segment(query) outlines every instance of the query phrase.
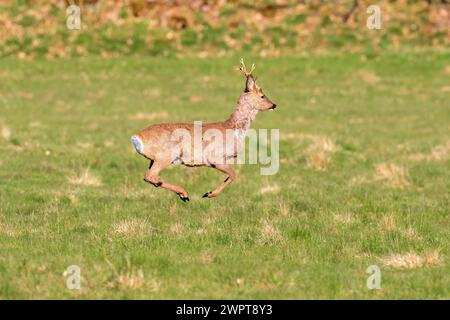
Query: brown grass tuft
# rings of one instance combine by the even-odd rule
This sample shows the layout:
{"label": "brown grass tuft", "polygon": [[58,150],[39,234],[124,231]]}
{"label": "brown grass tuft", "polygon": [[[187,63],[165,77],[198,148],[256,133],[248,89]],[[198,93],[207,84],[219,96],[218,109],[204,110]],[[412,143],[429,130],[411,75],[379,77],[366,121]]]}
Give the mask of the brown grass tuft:
{"label": "brown grass tuft", "polygon": [[355,219],[351,213],[344,213],[342,214],[337,214],[333,216],[334,219],[336,223],[341,224],[350,225],[355,223],[356,222]]}
{"label": "brown grass tuft", "polygon": [[283,203],[279,203],[279,212],[281,216],[285,217],[289,216],[290,212],[290,209],[288,205],[285,204],[287,203],[281,202]]}
{"label": "brown grass tuft", "polygon": [[350,187],[364,184],[372,182],[370,180],[363,176],[357,176],[352,178],[348,181],[347,185],[350,186]]}
{"label": "brown grass tuft", "polygon": [[169,230],[172,235],[181,236],[183,234],[184,230],[184,226],[180,223],[179,224],[178,222],[171,225]]}
{"label": "brown grass tuft", "polygon": [[299,141],[312,140],[318,137],[316,136],[311,134],[307,134],[296,132],[280,132],[280,138],[282,141],[289,140],[295,140]]}
{"label": "brown grass tuft", "polygon": [[195,103],[204,100],[204,97],[202,96],[194,95],[190,97],[190,101]]}
{"label": "brown grass tuft", "polygon": [[397,228],[395,224],[395,220],[393,215],[386,215],[382,217],[381,222],[381,227],[383,231],[389,232],[393,232],[397,230]]}
{"label": "brown grass tuft", "polygon": [[[321,136],[316,135],[299,133],[295,132],[289,133],[282,133],[280,139],[283,140],[293,140],[299,142],[307,141],[311,141],[310,145],[306,151],[307,155],[307,166],[321,171],[326,170],[330,160],[330,154],[336,151],[336,147],[331,139]],[[296,162],[290,162],[285,159],[281,159],[282,163],[288,163],[292,164]]]}
{"label": "brown grass tuft", "polygon": [[410,252],[403,255],[397,254],[389,256],[382,258],[383,264],[388,267],[399,269],[409,269],[432,266],[440,264],[441,260],[439,252],[440,251],[434,250],[425,253],[425,255],[421,256],[413,252]]}
{"label": "brown grass tuft", "polygon": [[167,112],[149,113],[142,113],[140,112],[130,117],[130,119],[135,120],[147,120],[149,121],[157,119],[164,119],[169,117],[169,115]]}
{"label": "brown grass tuft", "polygon": [[211,214],[207,216],[204,220],[204,224],[207,225],[211,225],[215,223],[217,219],[217,216],[213,215],[211,215]]}
{"label": "brown grass tuft", "polygon": [[156,88],[152,88],[150,89],[146,89],[142,92],[143,96],[148,97],[153,97],[151,98],[159,97],[161,96],[161,92],[160,89]]}
{"label": "brown grass tuft", "polygon": [[354,74],[354,79],[359,80],[371,85],[378,83],[380,80],[380,78],[374,73],[370,71],[366,70],[360,70]]}
{"label": "brown grass tuft", "polygon": [[450,76],[450,65],[446,65],[444,68],[444,72],[445,74],[449,74]]}
{"label": "brown grass tuft", "polygon": [[282,242],[283,238],[281,232],[275,227],[266,220],[261,223],[260,232],[257,242],[257,243],[261,245],[271,245],[276,244]]}
{"label": "brown grass tuft", "polygon": [[404,167],[391,163],[383,163],[378,165],[377,164],[374,180],[384,180],[388,181],[391,187],[396,188],[405,188],[411,186],[411,182],[409,180],[409,175],[407,171]]}
{"label": "brown grass tuft", "polygon": [[4,140],[9,140],[11,136],[11,132],[10,128],[9,128],[5,126],[1,128],[1,134],[2,138],[6,139]]}
{"label": "brown grass tuft", "polygon": [[75,175],[68,177],[69,184],[70,183],[75,185],[94,186],[101,186],[101,180],[97,177],[91,174],[89,168],[84,170],[80,175]]}
{"label": "brown grass tuft", "polygon": [[117,280],[118,287],[122,289],[141,289],[144,287],[145,283],[144,275],[142,271],[143,270],[139,270],[135,273],[120,273]]}
{"label": "brown grass tuft", "polygon": [[93,144],[89,142],[78,142],[77,145],[80,148],[86,150],[91,149],[93,146]]}
{"label": "brown grass tuft", "polygon": [[333,142],[329,138],[323,137],[314,137],[312,144],[308,147],[307,152],[307,166],[317,170],[323,171],[327,169],[330,160],[329,155],[335,151],[335,146]]}
{"label": "brown grass tuft", "polygon": [[4,223],[0,222],[0,235],[9,236],[7,237],[12,237],[16,236],[16,233],[11,227]]}
{"label": "brown grass tuft", "polygon": [[278,185],[274,184],[275,185],[267,185],[263,187],[259,190],[259,194],[276,193],[278,193],[280,191],[280,187]]}
{"label": "brown grass tuft", "polygon": [[147,235],[151,234],[151,228],[147,221],[142,219],[132,219],[128,220],[113,224],[112,229],[113,234],[129,239],[134,239],[141,238]]}
{"label": "brown grass tuft", "polygon": [[204,228],[200,228],[196,229],[195,233],[198,235],[205,235],[207,232],[208,231]]}
{"label": "brown grass tuft", "polygon": [[132,289],[130,290],[144,289],[148,292],[156,292],[160,290],[160,283],[154,278],[149,278],[145,279],[143,271],[134,267],[131,263],[130,258],[126,257],[126,269],[119,272],[113,264],[107,259],[105,259],[107,264],[111,267],[114,277],[107,285],[108,288],[117,288],[123,290]]}
{"label": "brown grass tuft", "polygon": [[212,253],[208,251],[203,251],[200,257],[201,262],[204,264],[210,264],[214,262],[215,260],[215,255]]}
{"label": "brown grass tuft", "polygon": [[410,226],[406,229],[401,230],[401,233],[410,240],[422,240],[422,238],[417,232],[417,231]]}
{"label": "brown grass tuft", "polygon": [[431,151],[429,154],[419,154],[413,155],[410,157],[412,160],[421,161],[444,161],[448,159],[450,159],[450,140],[447,141],[447,142],[440,145],[435,146]]}

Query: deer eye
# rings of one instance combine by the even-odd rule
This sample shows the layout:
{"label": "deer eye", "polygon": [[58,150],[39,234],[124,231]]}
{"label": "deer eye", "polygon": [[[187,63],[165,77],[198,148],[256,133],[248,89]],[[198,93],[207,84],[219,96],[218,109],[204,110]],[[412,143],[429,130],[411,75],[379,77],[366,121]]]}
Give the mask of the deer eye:
{"label": "deer eye", "polygon": [[264,97],[264,95],[262,95],[261,98],[262,100]]}

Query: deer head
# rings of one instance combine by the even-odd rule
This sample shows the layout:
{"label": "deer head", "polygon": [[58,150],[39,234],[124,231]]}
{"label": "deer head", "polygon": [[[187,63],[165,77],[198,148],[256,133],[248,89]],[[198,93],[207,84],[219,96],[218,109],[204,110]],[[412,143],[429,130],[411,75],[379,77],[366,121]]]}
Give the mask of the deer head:
{"label": "deer head", "polygon": [[243,96],[247,103],[257,110],[260,111],[268,111],[268,110],[272,111],[276,108],[276,104],[275,104],[265,95],[260,87],[256,83],[256,78],[253,77],[252,73],[256,65],[252,64],[250,71],[247,71],[243,59],[240,59],[240,69],[246,77],[246,86],[244,91]]}

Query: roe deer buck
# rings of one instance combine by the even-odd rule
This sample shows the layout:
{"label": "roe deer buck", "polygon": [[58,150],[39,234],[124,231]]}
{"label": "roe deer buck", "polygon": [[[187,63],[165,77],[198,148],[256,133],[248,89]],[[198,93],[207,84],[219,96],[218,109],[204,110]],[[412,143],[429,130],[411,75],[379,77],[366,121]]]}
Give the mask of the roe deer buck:
{"label": "roe deer buck", "polygon": [[[210,198],[218,196],[224,189],[228,185],[236,179],[235,173],[230,166],[227,160],[236,158],[240,147],[251,124],[259,111],[275,110],[276,105],[268,99],[257,84],[255,79],[252,75],[255,65],[248,72],[241,58],[240,69],[246,76],[246,83],[244,92],[240,95],[235,112],[224,122],[209,123],[199,127],[197,124],[173,123],[168,123],[152,125],[132,136],[131,140],[139,154],[150,160],[150,165],[143,180],[156,186],[168,189],[178,194],[182,201],[189,201],[188,194],[184,188],[170,183],[161,179],[159,175],[164,168],[172,164],[182,164],[186,166],[205,166],[214,168],[228,175],[222,183],[212,191],[205,193],[203,197]],[[217,135],[232,137],[224,143],[214,139],[213,148],[209,145],[208,132],[213,132]],[[196,135],[199,129],[200,142],[193,144],[191,137]]]}

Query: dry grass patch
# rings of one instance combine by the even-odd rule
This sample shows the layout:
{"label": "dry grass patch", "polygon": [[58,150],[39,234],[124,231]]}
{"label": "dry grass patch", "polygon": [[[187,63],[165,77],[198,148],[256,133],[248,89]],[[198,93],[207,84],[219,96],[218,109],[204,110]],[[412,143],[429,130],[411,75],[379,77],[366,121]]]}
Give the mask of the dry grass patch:
{"label": "dry grass patch", "polygon": [[159,97],[161,96],[161,92],[160,89],[156,88],[151,88],[153,89],[145,89],[142,93],[144,96],[149,97]]}
{"label": "dry grass patch", "polygon": [[204,100],[204,97],[202,96],[194,95],[190,97],[190,101],[194,103],[199,102]]}
{"label": "dry grass patch", "polygon": [[152,229],[146,220],[140,219],[132,219],[128,220],[122,221],[121,222],[113,224],[112,229],[113,234],[119,236],[129,239],[141,238],[147,235],[151,234]]}
{"label": "dry grass patch", "polygon": [[140,289],[144,287],[145,283],[144,275],[142,271],[143,270],[138,270],[137,272],[133,274],[127,273],[120,273],[117,280],[118,287],[122,289]]}
{"label": "dry grass patch", "polygon": [[404,167],[391,163],[383,163],[376,166],[376,171],[374,177],[374,181],[382,180],[386,180],[392,188],[406,188],[412,185],[409,180],[409,176],[408,172]]}
{"label": "dry grass patch", "polygon": [[151,191],[153,190],[146,188],[139,188],[139,189],[125,185],[122,190],[122,192],[118,195],[122,195],[129,199],[145,199],[154,198],[156,193]]}
{"label": "dry grass patch", "polygon": [[202,236],[200,235],[205,235],[207,232],[207,230],[203,228],[199,228],[195,230],[195,234],[199,235]]}
{"label": "dry grass patch", "polygon": [[126,257],[126,265],[125,269],[119,272],[113,264],[107,259],[105,259],[107,264],[109,265],[114,275],[113,279],[107,283],[107,288],[114,288],[122,290],[135,290],[144,289],[148,292],[158,292],[160,289],[160,282],[153,278],[145,278],[142,269],[138,269],[132,265],[129,257]]}
{"label": "dry grass patch", "polygon": [[184,226],[180,223],[175,223],[170,226],[169,231],[172,235],[179,236],[181,236],[184,232]]}
{"label": "dry grass patch", "polygon": [[370,180],[363,176],[357,176],[352,178],[348,181],[347,185],[351,187],[353,186],[360,185],[372,182]]}
{"label": "dry grass patch", "polygon": [[18,94],[19,97],[27,99],[31,99],[33,98],[33,94],[29,92],[25,91],[19,91]]}
{"label": "dry grass patch", "polygon": [[345,213],[343,214],[335,214],[333,217],[334,221],[339,224],[343,224],[348,225],[354,224],[356,221],[352,214],[350,213]]}
{"label": "dry grass patch", "polygon": [[140,290],[145,289],[146,292],[156,292],[160,291],[160,284],[157,280],[152,278],[146,279],[142,270],[141,269],[137,270],[133,270],[126,272],[122,272],[117,275],[116,279],[106,285],[110,288],[116,288],[122,290]]}
{"label": "dry grass patch", "polygon": [[215,221],[216,223],[217,218],[218,217],[213,215],[209,214],[211,215],[206,216],[204,220],[203,221],[206,226],[214,225]]}
{"label": "dry grass patch", "polygon": [[5,126],[3,126],[1,130],[1,135],[3,139],[8,140],[11,138],[11,132],[10,128],[9,128]]}
{"label": "dry grass patch", "polygon": [[289,207],[286,203],[282,202],[283,203],[279,203],[279,212],[281,216],[285,217],[289,216],[290,212],[290,208]]}
{"label": "dry grass patch", "polygon": [[215,255],[212,253],[208,251],[205,251],[201,253],[200,257],[200,261],[204,264],[210,264],[214,262],[215,260]]}
{"label": "dry grass patch", "polygon": [[69,177],[68,178],[68,182],[71,184],[77,185],[92,186],[101,186],[102,184],[101,180],[97,177],[92,174],[91,174],[89,168],[84,170],[81,174],[77,175],[73,175]]}
{"label": "dry grass patch", "polygon": [[43,126],[41,122],[39,121],[33,121],[29,123],[29,127],[32,128],[42,128]]}
{"label": "dry grass patch", "polygon": [[266,220],[264,220],[261,225],[259,235],[257,241],[258,244],[263,245],[271,245],[280,243],[284,240],[283,239],[281,232],[274,226],[269,222]]}
{"label": "dry grass patch", "polygon": [[104,141],[103,145],[107,148],[110,148],[114,146],[114,142],[111,140],[108,140]]}
{"label": "dry grass patch", "polygon": [[6,224],[2,222],[0,222],[0,235],[9,236],[7,237],[12,237],[16,236],[16,232],[9,226]]}
{"label": "dry grass patch", "polygon": [[[309,141],[311,142],[309,146],[306,151],[307,155],[307,166],[314,169],[323,171],[326,170],[330,161],[330,155],[336,151],[336,147],[332,140],[326,137],[309,134],[305,134],[293,132],[289,133],[281,133],[280,140],[292,140],[298,142]],[[281,163],[290,163],[286,159],[281,159]]]}
{"label": "dry grass patch", "polygon": [[169,117],[169,114],[166,112],[148,113],[144,113],[140,112],[130,117],[131,120],[147,120],[149,121],[157,119],[164,119]]}
{"label": "dry grass patch", "polygon": [[366,70],[358,70],[360,71],[356,72],[352,78],[356,80],[358,80],[371,85],[377,84],[380,80],[380,78],[374,73],[370,71]]}
{"label": "dry grass patch", "polygon": [[444,68],[444,73],[450,75],[450,65],[446,65]]}
{"label": "dry grass patch", "polygon": [[450,140],[449,140],[445,143],[441,144],[434,147],[429,154],[419,154],[413,155],[410,157],[412,160],[421,161],[444,161],[448,159],[450,159]]}
{"label": "dry grass patch", "polygon": [[421,256],[413,252],[410,252],[403,255],[399,254],[396,254],[382,258],[383,263],[385,266],[397,269],[411,269],[416,268],[433,266],[437,265],[441,263],[441,258],[438,250],[430,250]]}
{"label": "dry grass patch", "polygon": [[400,231],[402,234],[404,236],[410,240],[422,240],[422,237],[418,234],[416,230],[409,226],[409,227]]}
{"label": "dry grass patch", "polygon": [[79,142],[77,143],[77,147],[78,147],[85,150],[91,149],[93,146],[93,144],[89,142]]}
{"label": "dry grass patch", "polygon": [[274,184],[275,185],[267,185],[263,187],[259,190],[259,194],[276,193],[278,193],[280,191],[280,187],[278,185]]}
{"label": "dry grass patch", "polygon": [[389,232],[393,232],[397,230],[394,217],[391,215],[386,215],[382,217],[381,222],[381,227],[383,231]]}
{"label": "dry grass patch", "polygon": [[308,140],[312,140],[317,137],[315,135],[307,134],[296,132],[280,132],[280,140],[284,141],[291,140],[296,140],[300,142],[303,141]]}
{"label": "dry grass patch", "polygon": [[307,166],[316,170],[325,171],[327,168],[330,161],[330,154],[334,152],[336,148],[333,142],[329,138],[323,137],[314,137],[312,144],[308,147],[307,152]]}

